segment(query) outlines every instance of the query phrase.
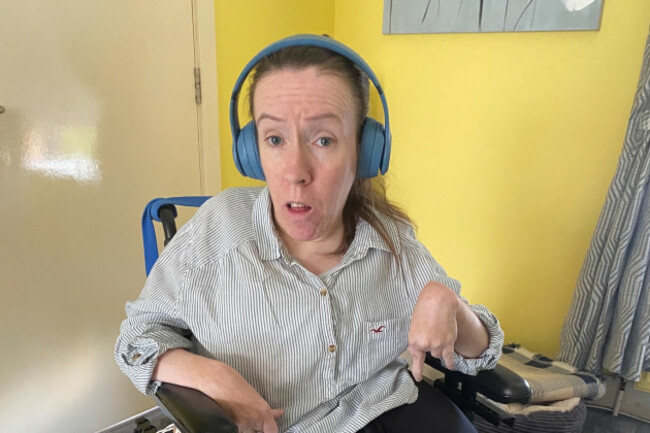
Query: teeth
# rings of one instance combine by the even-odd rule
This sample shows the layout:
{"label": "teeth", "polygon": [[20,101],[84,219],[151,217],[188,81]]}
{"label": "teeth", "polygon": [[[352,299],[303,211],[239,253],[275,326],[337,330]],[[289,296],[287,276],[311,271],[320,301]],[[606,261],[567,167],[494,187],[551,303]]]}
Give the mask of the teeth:
{"label": "teeth", "polygon": [[305,207],[305,205],[300,203],[291,202],[290,205],[290,207],[295,208],[301,208]]}

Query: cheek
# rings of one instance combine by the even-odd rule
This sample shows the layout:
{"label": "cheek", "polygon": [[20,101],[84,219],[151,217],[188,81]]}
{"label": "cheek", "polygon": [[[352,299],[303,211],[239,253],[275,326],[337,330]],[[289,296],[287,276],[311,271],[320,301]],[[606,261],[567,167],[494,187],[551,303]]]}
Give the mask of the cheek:
{"label": "cheek", "polygon": [[333,187],[331,190],[333,195],[337,197],[339,202],[345,203],[351,187],[356,177],[356,167],[354,167],[349,163],[337,170],[331,170],[326,177],[327,177],[327,183]]}
{"label": "cheek", "polygon": [[264,170],[267,169],[270,164],[269,163],[268,158],[269,160],[269,155],[268,155],[263,147],[258,145],[258,152],[260,160],[261,165]]}
{"label": "cheek", "polygon": [[268,184],[274,181],[282,171],[280,165],[281,161],[273,161],[272,154],[261,149],[260,150],[260,160],[261,166]]}

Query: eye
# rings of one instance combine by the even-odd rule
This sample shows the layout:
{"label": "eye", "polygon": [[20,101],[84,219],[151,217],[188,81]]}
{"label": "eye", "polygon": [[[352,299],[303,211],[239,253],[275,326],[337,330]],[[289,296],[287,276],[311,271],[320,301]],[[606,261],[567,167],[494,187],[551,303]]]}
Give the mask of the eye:
{"label": "eye", "polygon": [[331,145],[333,140],[329,137],[321,137],[317,139],[317,144],[323,147],[327,147]]}
{"label": "eye", "polygon": [[265,141],[266,141],[272,146],[280,146],[278,145],[282,144],[282,138],[278,136],[271,136],[267,137]]}

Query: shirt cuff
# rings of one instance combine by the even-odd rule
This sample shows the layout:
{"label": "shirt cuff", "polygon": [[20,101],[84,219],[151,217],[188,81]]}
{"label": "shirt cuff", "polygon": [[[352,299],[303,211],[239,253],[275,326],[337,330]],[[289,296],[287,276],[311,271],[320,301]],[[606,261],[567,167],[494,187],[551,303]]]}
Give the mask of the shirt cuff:
{"label": "shirt cuff", "polygon": [[456,353],[454,358],[455,370],[459,371],[466,374],[474,375],[482,370],[493,369],[496,365],[502,354],[502,348],[504,340],[504,334],[496,317],[483,305],[470,305],[471,310],[475,313],[488,330],[489,336],[489,341],[488,348],[477,358],[466,358]]}
{"label": "shirt cuff", "polygon": [[151,395],[155,394],[161,382],[152,381],[151,378],[156,365],[160,356],[168,350],[176,348],[190,349],[191,345],[190,341],[182,336],[178,335],[165,335],[162,339],[147,337],[138,337],[126,346],[126,350],[119,354],[118,364],[120,368],[129,378],[137,389],[144,394]]}

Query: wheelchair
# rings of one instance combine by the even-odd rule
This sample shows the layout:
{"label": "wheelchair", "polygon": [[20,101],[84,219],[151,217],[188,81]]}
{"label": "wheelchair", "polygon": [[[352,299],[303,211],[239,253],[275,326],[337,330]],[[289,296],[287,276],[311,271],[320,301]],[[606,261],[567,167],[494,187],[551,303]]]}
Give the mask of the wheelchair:
{"label": "wheelchair", "polygon": [[[478,415],[493,425],[498,426],[502,423],[512,426],[514,422],[514,417],[505,413],[490,403],[487,399],[503,404],[516,403],[526,404],[531,399],[531,389],[526,381],[508,368],[498,365],[492,370],[481,371],[475,377],[444,368],[439,360],[427,355],[426,364],[440,372],[444,377],[434,381],[433,385],[444,393],[472,420],[474,415]],[[220,406],[212,399],[198,390],[162,382],[153,398],[162,411],[182,433],[238,433],[237,427]],[[146,270],[147,276],[158,257],[158,246],[153,221],[161,223],[164,236],[163,246],[167,244],[176,233],[177,205],[198,207],[211,197],[205,196],[161,198],[152,200],[146,207],[142,217],[142,230]]]}

